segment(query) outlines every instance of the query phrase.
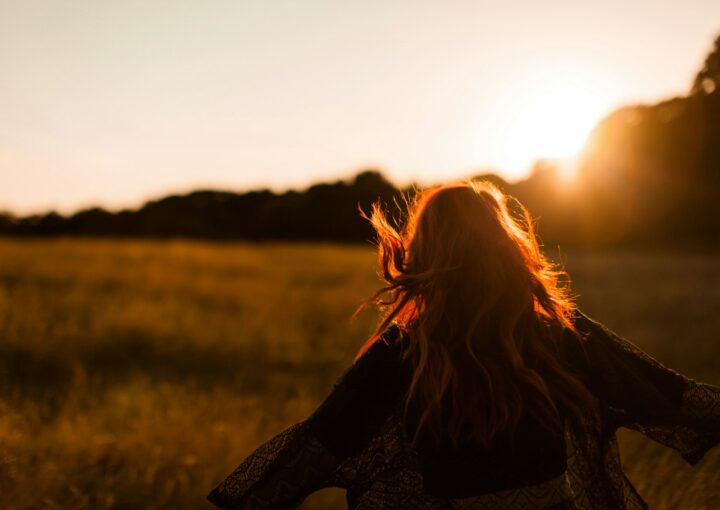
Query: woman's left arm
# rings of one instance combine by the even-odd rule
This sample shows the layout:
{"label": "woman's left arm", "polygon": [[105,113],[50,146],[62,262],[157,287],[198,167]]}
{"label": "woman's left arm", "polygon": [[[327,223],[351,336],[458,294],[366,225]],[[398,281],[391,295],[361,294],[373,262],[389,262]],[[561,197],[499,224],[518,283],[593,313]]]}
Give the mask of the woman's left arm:
{"label": "woman's left arm", "polygon": [[720,387],[698,382],[687,378],[679,410],[680,422],[672,431],[675,440],[686,446],[687,450],[683,453],[683,457],[691,464],[696,464],[708,450],[720,442]]}
{"label": "woman's left arm", "polygon": [[589,371],[592,375],[591,384],[595,392],[616,417],[616,424],[634,429],[655,440],[678,451],[687,462],[693,465],[697,463],[707,451],[720,442],[720,387],[698,382],[666,367],[636,346],[588,317],[582,316],[578,323],[581,329],[589,334],[583,344],[590,357]]}

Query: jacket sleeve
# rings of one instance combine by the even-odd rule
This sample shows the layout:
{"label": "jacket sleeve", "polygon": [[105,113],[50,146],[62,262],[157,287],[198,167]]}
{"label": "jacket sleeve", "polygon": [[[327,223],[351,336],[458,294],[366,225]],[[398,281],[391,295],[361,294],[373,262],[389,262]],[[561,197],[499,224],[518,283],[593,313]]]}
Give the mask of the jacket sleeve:
{"label": "jacket sleeve", "polygon": [[254,451],[208,495],[207,499],[218,507],[224,509],[250,509],[263,508],[292,509],[297,507],[307,495],[315,491],[332,485],[331,476],[338,460],[320,444],[308,429],[306,420],[290,427],[263,444]]}
{"label": "jacket sleeve", "polygon": [[345,487],[344,476],[339,476],[338,469],[348,458],[361,452],[392,411],[398,379],[397,351],[392,340],[398,333],[390,330],[367,351],[337,380],[331,392],[310,417],[290,427],[257,448],[224,480],[208,496],[208,500],[222,509],[295,508],[311,493],[326,487]]}
{"label": "jacket sleeve", "polygon": [[575,325],[586,338],[582,343],[586,357],[588,380],[591,391],[597,396],[603,408],[613,417],[614,425],[632,428],[661,443],[678,451],[687,462],[693,465],[699,461],[705,453],[720,441],[720,387],[701,383],[684,376],[664,366],[639,348],[602,325],[581,314]]}

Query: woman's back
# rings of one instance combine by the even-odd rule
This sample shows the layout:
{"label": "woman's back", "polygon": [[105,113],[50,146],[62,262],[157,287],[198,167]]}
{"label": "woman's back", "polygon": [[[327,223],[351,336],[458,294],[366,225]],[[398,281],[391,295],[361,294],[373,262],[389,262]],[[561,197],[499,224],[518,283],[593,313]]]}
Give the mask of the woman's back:
{"label": "woman's back", "polygon": [[[455,444],[446,437],[437,438],[422,433],[412,445],[417,454],[426,489],[435,495],[445,498],[460,498],[522,486],[536,484],[561,475],[566,466],[564,437],[551,432],[529,414],[520,419],[515,431],[502,431],[489,446],[481,446],[470,440]],[[412,367],[407,358],[403,356],[407,340],[397,326],[393,326],[356,363],[310,421],[318,436],[339,456],[355,455],[393,414],[402,418],[405,435],[410,438],[417,426],[421,409],[411,405],[406,414],[404,407],[412,375]]]}

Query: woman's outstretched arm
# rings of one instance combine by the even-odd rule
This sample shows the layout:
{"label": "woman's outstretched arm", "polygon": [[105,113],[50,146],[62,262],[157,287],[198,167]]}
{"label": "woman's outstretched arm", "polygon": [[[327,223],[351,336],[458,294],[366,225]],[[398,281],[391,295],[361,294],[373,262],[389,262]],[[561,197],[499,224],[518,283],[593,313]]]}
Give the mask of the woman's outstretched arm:
{"label": "woman's outstretched arm", "polygon": [[396,328],[392,328],[346,371],[335,384],[333,390],[309,418],[288,428],[259,447],[207,496],[210,502],[223,509],[295,508],[311,493],[326,487],[336,486],[343,487],[343,481],[336,474],[337,469],[345,460],[361,451],[390,414],[400,389],[399,351],[396,339],[399,333]]}
{"label": "woman's outstretched arm", "polygon": [[321,445],[308,428],[306,420],[290,427],[263,444],[252,453],[208,495],[208,500],[220,508],[225,509],[283,508],[288,509],[297,507],[308,494],[331,485],[331,476],[339,460]]}
{"label": "woman's outstretched arm", "polygon": [[720,387],[701,383],[667,368],[632,343],[622,338],[601,324],[581,315],[576,322],[576,327],[587,336],[583,344],[586,355],[591,389],[600,399],[605,408],[613,415],[616,425],[632,428],[665,445],[677,450],[688,463],[695,465],[706,452],[720,442]]}

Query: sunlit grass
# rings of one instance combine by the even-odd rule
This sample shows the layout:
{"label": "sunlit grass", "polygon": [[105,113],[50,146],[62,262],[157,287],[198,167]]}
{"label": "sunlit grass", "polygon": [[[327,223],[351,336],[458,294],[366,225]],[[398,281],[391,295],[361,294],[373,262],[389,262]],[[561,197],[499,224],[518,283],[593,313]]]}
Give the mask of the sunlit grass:
{"label": "sunlit grass", "polygon": [[[171,242],[72,240],[0,240],[0,509],[66,508],[202,508],[205,494],[258,444],[313,411],[375,324],[373,314],[365,311],[352,323],[352,311],[377,287],[372,249],[363,246],[212,244],[179,241]],[[719,383],[717,332],[720,328],[720,256],[572,252],[567,261],[584,309],[674,368],[709,382]],[[684,465],[677,455],[633,434],[621,435],[626,470],[653,509],[695,509],[720,507],[720,454],[714,451],[695,470]],[[339,507],[343,495],[333,492],[310,498],[306,508]]]}

